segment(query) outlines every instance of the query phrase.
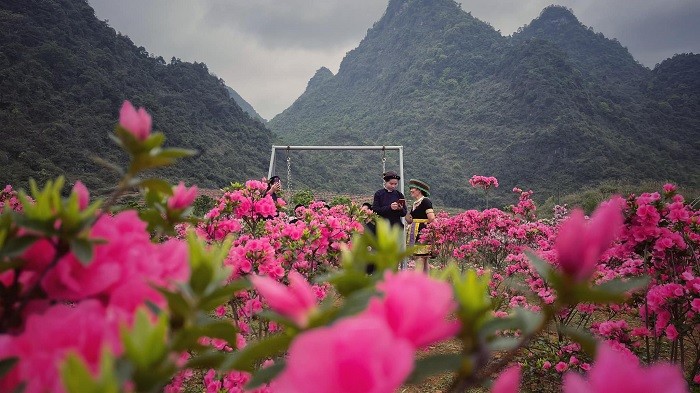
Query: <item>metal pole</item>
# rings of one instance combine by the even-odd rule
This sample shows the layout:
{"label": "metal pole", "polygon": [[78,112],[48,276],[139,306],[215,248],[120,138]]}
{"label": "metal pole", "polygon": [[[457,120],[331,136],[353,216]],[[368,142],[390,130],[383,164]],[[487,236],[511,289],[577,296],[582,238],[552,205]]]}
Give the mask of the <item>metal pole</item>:
{"label": "metal pole", "polygon": [[[400,190],[403,195],[404,191],[404,178],[403,155],[403,146],[400,146],[398,150],[399,152],[399,166],[401,182],[400,183]],[[401,240],[401,250],[405,252],[406,246],[406,233],[405,218],[402,217],[401,219],[404,224],[403,236]],[[404,270],[407,268],[408,261],[406,257],[401,262],[401,269]]]}
{"label": "metal pole", "polygon": [[397,151],[401,150],[404,146],[340,146],[342,145],[334,146],[292,146],[276,145],[272,148],[295,150],[390,150]]}
{"label": "metal pole", "polygon": [[273,175],[274,174],[274,170],[276,153],[276,146],[273,146],[272,148],[270,161],[267,179],[269,180]]}
{"label": "metal pole", "polygon": [[400,174],[399,174],[401,178],[400,189],[401,192],[404,193],[404,178],[403,157],[403,146],[400,146],[398,150],[399,152],[399,164]]}

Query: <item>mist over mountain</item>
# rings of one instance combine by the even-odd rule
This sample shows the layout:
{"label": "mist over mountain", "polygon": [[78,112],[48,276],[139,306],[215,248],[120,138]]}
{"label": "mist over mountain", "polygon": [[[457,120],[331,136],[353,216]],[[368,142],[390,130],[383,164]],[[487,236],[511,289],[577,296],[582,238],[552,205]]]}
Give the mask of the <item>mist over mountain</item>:
{"label": "mist over mountain", "polygon": [[[499,201],[512,200],[508,194],[513,187],[532,188],[540,198],[575,191],[609,181],[637,182],[648,179],[673,181],[690,187],[700,187],[700,88],[700,55],[679,54],[650,70],[637,62],[621,44],[581,24],[570,9],[558,6],[545,7],[540,16],[510,37],[503,37],[495,29],[464,11],[453,0],[391,0],[383,17],[373,25],[359,45],[345,56],[336,75],[321,68],[295,103],[268,123],[283,144],[376,145],[405,145],[406,178],[419,177],[433,185],[435,199],[449,206],[473,206],[484,198],[466,182],[472,174],[498,176],[501,186],[496,195]],[[374,156],[358,153],[329,156],[309,153],[295,155],[297,184],[367,193],[377,186],[381,171]],[[393,156],[389,167],[397,168]]]}
{"label": "mist over mountain", "polygon": [[81,179],[97,192],[105,192],[114,182],[117,175],[94,163],[93,156],[122,163],[125,157],[107,136],[117,122],[119,109],[125,99],[145,108],[153,115],[154,130],[164,131],[167,145],[195,149],[201,154],[162,171],[160,175],[206,187],[220,187],[232,181],[260,177],[265,173],[273,136],[260,122],[243,111],[230,96],[223,81],[212,75],[204,63],[189,63],[173,58],[169,61],[148,52],[95,17],[94,11],[85,0],[0,0],[0,144],[1,182],[23,187],[30,176],[41,182],[62,174],[71,182]]}

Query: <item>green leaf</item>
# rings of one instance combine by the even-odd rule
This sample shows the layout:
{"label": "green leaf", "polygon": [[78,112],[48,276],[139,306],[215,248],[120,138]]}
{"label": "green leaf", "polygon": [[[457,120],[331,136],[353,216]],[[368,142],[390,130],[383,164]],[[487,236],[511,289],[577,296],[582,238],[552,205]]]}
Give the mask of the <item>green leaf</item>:
{"label": "green leaf", "polygon": [[183,296],[181,293],[176,292],[172,292],[165,288],[159,287],[155,287],[156,291],[157,290],[165,297],[168,304],[168,308],[173,315],[181,317],[185,319],[190,315],[191,311],[191,306]]}
{"label": "green leaf", "polygon": [[19,360],[19,358],[15,357],[11,357],[7,358],[4,358],[0,360],[0,378],[1,378],[9,372],[16,364]]}
{"label": "green leaf", "polygon": [[417,384],[429,377],[436,374],[447,372],[452,372],[459,369],[462,360],[460,354],[439,354],[435,355],[429,356],[416,360],[414,370],[408,378],[406,382],[412,384]]}
{"label": "green leaf", "polygon": [[246,289],[251,287],[251,283],[247,280],[243,279],[239,279],[232,282],[225,286],[217,288],[213,291],[200,299],[198,309],[207,312],[212,310],[220,305],[225,303],[233,297],[235,293],[241,290]]}
{"label": "green leaf", "polygon": [[521,339],[514,337],[500,337],[495,339],[488,343],[488,346],[491,351],[506,351],[511,350],[517,348],[521,341]]}
{"label": "green leaf", "polygon": [[162,146],[165,141],[165,135],[161,132],[153,132],[148,138],[142,142],[142,148],[145,150],[151,150],[158,147]]}
{"label": "green leaf", "polygon": [[167,148],[169,149],[164,149],[158,153],[158,157],[177,158],[181,158],[193,156],[197,154],[196,150],[185,149],[179,148]]}
{"label": "green leaf", "polygon": [[592,357],[595,357],[597,348],[597,340],[590,332],[570,326],[564,325],[559,326],[559,331],[569,337],[576,342],[580,344],[582,349],[588,354]]}
{"label": "green leaf", "polygon": [[168,182],[162,179],[158,178],[150,178],[148,179],[144,179],[139,182],[139,186],[152,190],[157,191],[163,194],[168,195],[172,195],[172,185]]}
{"label": "green leaf", "polygon": [[334,319],[338,319],[357,314],[365,309],[372,297],[376,296],[377,293],[373,287],[369,288],[366,288],[355,292],[351,295],[347,297],[341,307],[337,309],[337,313]]}
{"label": "green leaf", "polygon": [[26,235],[19,237],[12,237],[6,240],[2,246],[0,251],[3,256],[12,258],[21,254],[27,249],[35,242],[40,238],[32,235]]}
{"label": "green leaf", "polygon": [[612,280],[598,286],[590,288],[585,287],[579,288],[576,292],[576,300],[580,302],[586,302],[602,304],[605,303],[617,303],[625,301],[628,292],[642,288],[649,284],[649,277],[635,277],[628,279],[618,279]]}
{"label": "green leaf", "polygon": [[114,372],[114,357],[108,350],[102,351],[100,362],[100,371],[98,377],[93,377],[92,373],[87,365],[80,356],[72,352],[65,359],[60,366],[61,379],[68,393],[117,393],[119,390],[119,382]]}
{"label": "green leaf", "polygon": [[72,393],[95,392],[98,387],[91,374],[87,366],[81,358],[76,353],[70,353],[62,365],[61,370],[61,376],[67,392]]}
{"label": "green leaf", "polygon": [[536,254],[531,251],[527,250],[525,253],[535,269],[541,277],[542,279],[547,280],[549,279],[553,270],[552,266],[547,262],[538,257]]}
{"label": "green leaf", "polygon": [[530,334],[540,329],[544,320],[544,314],[535,312],[521,308],[515,308],[515,314],[519,321],[524,334]]}
{"label": "green leaf", "polygon": [[292,341],[293,337],[285,334],[276,335],[264,338],[259,341],[249,344],[237,352],[232,354],[222,366],[223,371],[235,370],[252,372],[256,369],[257,365],[266,359],[275,358],[287,350]]}
{"label": "green leaf", "polygon": [[511,316],[504,318],[492,318],[485,322],[479,330],[479,334],[480,338],[485,339],[489,337],[499,331],[511,330],[515,330],[520,328],[520,322],[518,318]]}
{"label": "green leaf", "polygon": [[146,370],[162,360],[166,353],[167,316],[164,312],[158,316],[155,324],[151,324],[149,315],[145,308],[139,308],[136,313],[135,321],[131,330],[123,326],[120,328],[121,332],[121,337],[125,351],[129,359],[133,361],[142,370]]}
{"label": "green leaf", "polygon": [[198,326],[198,330],[202,336],[206,336],[212,338],[219,338],[227,341],[230,347],[237,350],[237,329],[233,326],[233,321],[226,319],[222,320],[215,320],[202,326]]}
{"label": "green leaf", "polygon": [[193,355],[187,362],[184,368],[201,369],[218,369],[226,360],[232,356],[232,353],[224,352],[216,350],[210,350],[205,352]]}
{"label": "green leaf", "polygon": [[90,240],[81,238],[76,238],[71,240],[70,245],[71,250],[78,259],[83,266],[87,266],[92,261],[93,255],[93,245]]}
{"label": "green leaf", "polygon": [[251,380],[246,384],[245,389],[248,390],[252,390],[258,387],[271,381],[284,370],[286,364],[283,359],[279,359],[274,362],[274,364],[267,367],[261,369],[253,373]]}
{"label": "green leaf", "polygon": [[[122,176],[124,175],[124,171],[121,167],[116,164],[97,156],[90,156],[91,160],[105,168],[109,169],[117,173]],[[119,140],[113,134],[109,134],[110,139],[114,140],[119,146],[120,144]]]}

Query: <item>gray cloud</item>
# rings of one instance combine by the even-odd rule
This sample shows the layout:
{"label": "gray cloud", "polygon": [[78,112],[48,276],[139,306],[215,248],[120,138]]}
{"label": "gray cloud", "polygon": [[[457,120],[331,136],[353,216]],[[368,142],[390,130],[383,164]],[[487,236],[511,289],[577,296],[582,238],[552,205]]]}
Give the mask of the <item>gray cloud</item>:
{"label": "gray cloud", "polygon": [[[109,20],[110,25],[153,54],[206,63],[211,72],[222,78],[256,109],[264,117],[269,119],[289,106],[303,91],[308,81],[317,69],[324,66],[335,72],[346,52],[356,47],[372,25],[381,18],[389,0],[89,0],[99,18]],[[650,67],[675,53],[700,52],[700,0],[629,0],[625,1],[597,0],[559,0],[558,4],[570,7],[582,23],[611,38],[616,38],[643,64]],[[507,36],[537,16],[552,0],[461,0],[462,9],[490,24]]]}
{"label": "gray cloud", "polygon": [[204,0],[208,9],[206,20],[216,25],[232,28],[250,36],[268,48],[277,48],[284,47],[314,49],[340,48],[359,41],[367,28],[380,18],[386,6],[386,2],[373,0],[259,0],[255,1],[245,0]]}

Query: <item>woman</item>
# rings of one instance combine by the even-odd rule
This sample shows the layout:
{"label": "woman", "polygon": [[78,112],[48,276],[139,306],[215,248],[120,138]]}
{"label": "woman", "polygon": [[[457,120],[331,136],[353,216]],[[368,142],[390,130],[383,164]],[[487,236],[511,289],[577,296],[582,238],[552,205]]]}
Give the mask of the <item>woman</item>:
{"label": "woman", "polygon": [[268,180],[268,184],[265,195],[270,195],[275,203],[277,203],[278,196],[277,194],[281,189],[281,180],[279,176],[273,176]]}
{"label": "woman", "polygon": [[392,171],[388,171],[383,174],[384,188],[377,191],[374,195],[373,203],[371,208],[377,215],[388,220],[392,225],[397,225],[403,228],[403,224],[401,219],[407,212],[404,195],[396,189],[401,176]]}
{"label": "woman", "polygon": [[413,255],[414,255],[417,267],[419,263],[423,263],[423,271],[427,273],[429,269],[428,259],[431,251],[431,245],[420,238],[421,231],[425,228],[427,224],[434,221],[435,217],[432,202],[427,198],[430,194],[430,189],[429,185],[422,181],[415,179],[411,179],[408,186],[410,194],[414,201],[411,212],[406,215],[406,223],[410,225],[407,232],[407,247],[415,246]]}

